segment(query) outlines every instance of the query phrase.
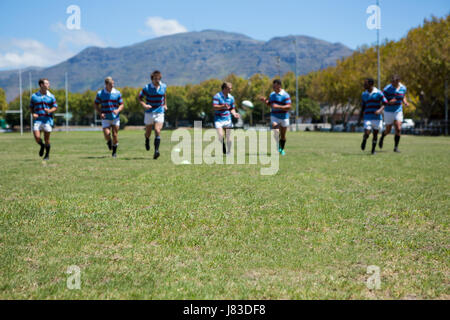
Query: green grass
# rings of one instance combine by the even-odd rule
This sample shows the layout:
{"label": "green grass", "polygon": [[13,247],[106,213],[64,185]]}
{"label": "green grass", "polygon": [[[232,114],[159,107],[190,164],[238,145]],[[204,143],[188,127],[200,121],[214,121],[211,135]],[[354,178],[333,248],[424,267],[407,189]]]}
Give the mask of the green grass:
{"label": "green grass", "polygon": [[[170,159],[170,131],[163,132],[162,157],[155,162],[144,148],[143,131],[120,131],[119,158],[111,159],[100,132],[70,133],[53,133],[51,160],[45,165],[37,155],[38,147],[29,135],[0,134],[0,299],[344,299],[449,299],[449,258],[450,140],[446,138],[403,136],[401,143],[402,154],[393,154],[393,136],[387,137],[384,151],[372,156],[359,150],[361,134],[300,133],[288,132],[287,157],[280,158],[280,170],[275,176],[260,176],[260,165],[174,165]],[[369,290],[366,285],[368,265],[380,266],[381,272],[381,290]],[[72,265],[81,267],[81,290],[68,290],[66,269]]]}

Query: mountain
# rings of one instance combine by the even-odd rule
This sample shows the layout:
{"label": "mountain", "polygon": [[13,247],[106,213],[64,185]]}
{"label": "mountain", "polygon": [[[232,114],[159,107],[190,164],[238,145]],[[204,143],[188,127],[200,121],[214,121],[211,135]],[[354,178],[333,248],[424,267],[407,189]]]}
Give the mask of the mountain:
{"label": "mountain", "polygon": [[[118,48],[106,48],[90,47],[64,62],[48,68],[31,68],[34,88],[39,77],[46,77],[50,79],[52,87],[63,88],[65,71],[69,76],[69,87],[71,91],[81,92],[88,89],[97,90],[103,86],[103,79],[107,76],[112,76],[116,81],[116,86],[142,87],[149,82],[149,75],[155,68],[163,72],[163,81],[170,85],[183,85],[189,83],[197,83],[210,78],[223,78],[231,73],[247,77],[259,72],[273,77],[278,74],[277,56],[280,57],[280,74],[295,70],[295,59],[294,40],[297,40],[298,70],[299,74],[304,74],[333,65],[338,59],[352,55],[352,50],[339,43],[332,43],[305,36],[290,36],[274,38],[266,42],[252,39],[242,34],[213,30],[183,33],[151,39],[134,45]],[[6,90],[8,102],[18,95],[17,71],[2,71],[0,75],[0,86]],[[24,87],[28,87],[28,72],[23,75]]]}

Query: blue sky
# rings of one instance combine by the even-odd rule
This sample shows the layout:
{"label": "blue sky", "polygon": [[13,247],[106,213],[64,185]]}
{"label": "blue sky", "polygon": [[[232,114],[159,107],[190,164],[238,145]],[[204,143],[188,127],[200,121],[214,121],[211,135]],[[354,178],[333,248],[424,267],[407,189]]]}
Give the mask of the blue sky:
{"label": "blue sky", "polygon": [[[353,49],[364,44],[372,44],[376,38],[376,33],[367,29],[366,21],[369,16],[366,12],[367,6],[375,4],[376,0],[317,0],[313,1],[293,0],[279,0],[275,1],[259,0],[197,0],[193,1],[177,0],[154,1],[150,0],[107,1],[103,0],[46,0],[34,1],[0,0],[0,70],[31,66],[49,66],[63,61],[88,46],[118,47],[132,44],[162,35],[180,32],[213,29],[243,33],[255,39],[266,40],[277,36],[296,35],[306,35],[332,42],[340,42]],[[408,30],[421,24],[425,18],[435,15],[441,17],[450,13],[450,2],[446,0],[380,0],[382,24],[381,37],[396,40],[406,35]],[[81,10],[81,30],[68,30],[65,23],[69,16],[65,10],[71,5],[78,5]]]}

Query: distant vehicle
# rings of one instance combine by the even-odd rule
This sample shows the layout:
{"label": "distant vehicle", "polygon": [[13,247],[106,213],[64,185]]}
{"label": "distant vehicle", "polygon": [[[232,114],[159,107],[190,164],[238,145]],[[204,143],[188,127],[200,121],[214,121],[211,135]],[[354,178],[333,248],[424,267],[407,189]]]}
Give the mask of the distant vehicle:
{"label": "distant vehicle", "polygon": [[439,122],[434,120],[429,122],[428,121],[428,126],[431,127],[438,126],[439,124]]}
{"label": "distant vehicle", "polygon": [[413,120],[411,119],[404,119],[402,123],[401,128],[403,130],[408,130],[413,129],[415,128],[415,124]]}
{"label": "distant vehicle", "polygon": [[344,130],[344,126],[341,124],[336,125],[334,126],[332,131],[335,132],[343,132]]}
{"label": "distant vehicle", "polygon": [[10,128],[9,124],[5,121],[7,120],[1,118],[0,121],[0,128],[6,130]]}

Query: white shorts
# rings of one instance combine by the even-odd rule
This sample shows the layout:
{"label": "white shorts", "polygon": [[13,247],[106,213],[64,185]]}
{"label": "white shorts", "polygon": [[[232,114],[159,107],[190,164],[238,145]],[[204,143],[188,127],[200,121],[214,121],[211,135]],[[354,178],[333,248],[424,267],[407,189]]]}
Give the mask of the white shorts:
{"label": "white shorts", "polygon": [[102,127],[103,129],[108,128],[112,127],[110,126],[115,126],[120,127],[120,118],[117,118],[113,120],[102,119]]}
{"label": "white shorts", "polygon": [[386,125],[392,125],[394,122],[395,121],[403,122],[403,112],[401,111],[399,112],[384,112],[384,120]]}
{"label": "white shorts", "polygon": [[233,124],[231,119],[228,120],[218,121],[216,121],[214,122],[216,130],[218,128],[233,128]]}
{"label": "white shorts", "polygon": [[382,128],[382,121],[380,120],[367,120],[365,121],[364,122],[364,130],[381,130]]}
{"label": "white shorts", "polygon": [[147,125],[152,125],[155,123],[164,123],[164,113],[160,113],[148,112],[150,113],[145,113],[144,124]]}
{"label": "white shorts", "polygon": [[272,116],[271,117],[271,124],[276,123],[277,125],[281,125],[281,127],[288,127],[290,124],[289,118],[285,119],[280,119],[276,117]]}
{"label": "white shorts", "polygon": [[42,122],[43,121],[35,121],[33,127],[33,131],[39,131],[43,130],[45,132],[52,132],[52,128],[51,124]]}

